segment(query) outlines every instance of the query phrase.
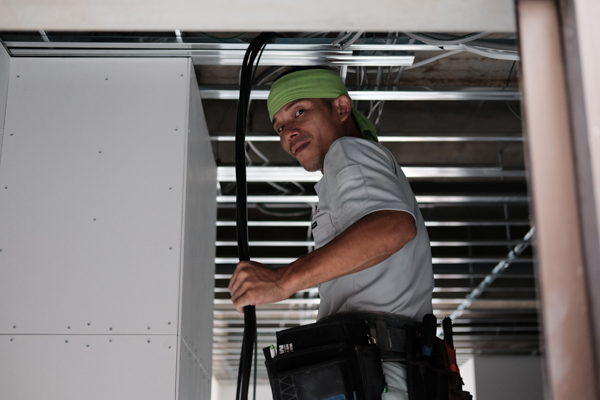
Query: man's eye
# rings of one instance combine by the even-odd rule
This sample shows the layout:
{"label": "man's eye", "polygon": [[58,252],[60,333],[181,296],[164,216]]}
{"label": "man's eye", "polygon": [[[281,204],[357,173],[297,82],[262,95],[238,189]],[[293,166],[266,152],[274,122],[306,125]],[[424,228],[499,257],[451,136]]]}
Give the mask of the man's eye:
{"label": "man's eye", "polygon": [[284,126],[280,126],[282,127],[277,128],[277,132],[282,132],[284,128]]}
{"label": "man's eye", "polygon": [[301,109],[297,111],[296,112],[296,117],[297,117],[304,113],[304,111],[305,110]]}

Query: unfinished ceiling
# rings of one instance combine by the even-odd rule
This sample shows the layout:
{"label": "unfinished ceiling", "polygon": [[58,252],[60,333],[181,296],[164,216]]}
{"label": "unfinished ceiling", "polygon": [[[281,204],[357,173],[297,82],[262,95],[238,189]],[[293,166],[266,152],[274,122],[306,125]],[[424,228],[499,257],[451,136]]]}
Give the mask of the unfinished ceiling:
{"label": "unfinished ceiling", "polygon": [[[537,293],[530,245],[533,232],[530,220],[521,120],[518,61],[514,35],[490,34],[486,36],[431,34],[425,36],[403,33],[306,32],[285,34],[265,50],[255,81],[248,131],[250,250],[252,258],[278,268],[313,249],[309,220],[317,202],[313,186],[320,175],[306,173],[280,146],[270,125],[264,100],[271,82],[290,65],[326,65],[341,72],[358,107],[377,124],[381,143],[390,149],[406,173],[419,202],[431,238],[435,278],[434,311],[439,320],[450,315],[454,316],[456,348],[462,360],[470,354],[528,354],[540,352]],[[216,256],[213,373],[221,381],[236,380],[244,317],[233,309],[226,286],[237,261],[233,176],[235,116],[239,71],[245,47],[255,33],[154,33],[150,34],[98,33],[0,33],[11,56],[112,57],[193,57],[217,164],[219,181]],[[275,343],[275,331],[315,321],[319,300],[315,287],[301,292],[280,303],[257,307],[258,349]],[[262,351],[258,351],[258,380],[265,380]]]}

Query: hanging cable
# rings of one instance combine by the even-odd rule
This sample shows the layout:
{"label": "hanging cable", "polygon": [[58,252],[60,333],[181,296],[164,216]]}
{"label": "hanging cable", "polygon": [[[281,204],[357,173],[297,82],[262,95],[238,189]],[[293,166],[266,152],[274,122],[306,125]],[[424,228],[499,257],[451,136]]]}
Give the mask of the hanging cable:
{"label": "hanging cable", "polygon": [[351,38],[343,44],[341,45],[341,49],[344,50],[348,49],[351,45],[357,41],[363,33],[363,31],[359,31]]}
{"label": "hanging cable", "polygon": [[412,65],[404,68],[404,70],[408,70],[422,66],[438,60],[443,58],[448,57],[461,52],[466,51],[466,48],[465,50],[459,49],[461,50],[456,50],[444,53],[437,56],[431,57],[425,60],[415,63]]}
{"label": "hanging cable", "polygon": [[[245,161],[246,155],[245,137],[246,133],[247,115],[253,76],[255,75],[256,69],[254,62],[266,45],[276,35],[273,33],[261,33],[250,43],[245,54],[241,70],[240,91],[237,114],[235,152],[236,168],[236,220],[239,261],[249,261],[248,225],[247,190]],[[247,400],[249,384],[252,366],[253,347],[256,337],[256,315],[254,306],[244,306],[244,327],[236,393],[236,400]]]}
{"label": "hanging cable", "polygon": [[415,39],[427,44],[435,46],[444,46],[461,44],[470,42],[472,41],[488,35],[493,32],[485,32],[473,33],[459,38],[446,40],[433,38],[428,36],[412,32],[402,32],[407,36],[411,38]]}

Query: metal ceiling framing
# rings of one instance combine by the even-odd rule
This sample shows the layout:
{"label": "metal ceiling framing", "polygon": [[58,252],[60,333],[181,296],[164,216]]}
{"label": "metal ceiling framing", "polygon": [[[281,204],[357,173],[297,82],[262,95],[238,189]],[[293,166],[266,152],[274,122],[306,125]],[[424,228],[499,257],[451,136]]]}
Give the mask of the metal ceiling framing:
{"label": "metal ceiling framing", "polygon": [[[403,165],[403,170],[413,185],[431,238],[436,286],[434,290],[434,311],[439,319],[454,313],[457,351],[461,361],[473,353],[498,354],[532,354],[540,351],[536,293],[531,248],[511,257],[515,246],[526,246],[531,238],[524,235],[530,230],[524,165],[519,168],[506,168],[501,165],[413,165]],[[254,260],[277,266],[291,262],[315,246],[309,234],[311,210],[319,201],[311,186],[320,178],[319,173],[309,173],[291,162],[287,165],[254,165],[248,168],[251,252]],[[45,37],[18,39],[0,34],[12,57],[190,57],[196,66],[240,66],[247,43],[216,43],[210,40],[182,35],[151,38],[55,35],[46,32]],[[262,66],[311,65],[377,68],[400,68],[415,65],[415,55],[466,52],[497,60],[518,60],[518,55],[511,46],[495,45],[496,49],[484,48],[485,42],[436,46],[406,38],[393,43],[378,43],[361,40],[345,48],[326,43],[327,39],[303,38],[268,45],[259,61]],[[220,162],[217,170],[219,186],[217,230],[213,344],[213,373],[220,381],[235,381],[242,335],[243,317],[233,307],[226,287],[237,262],[233,210],[235,199],[231,192],[234,179],[233,166]],[[432,87],[376,86],[366,84],[360,87],[349,87],[352,99],[363,101],[497,102],[518,101],[521,97],[519,89],[504,87]],[[279,303],[257,307],[258,346],[262,348],[274,343],[276,330],[314,322],[317,316],[319,301],[317,288],[308,288]],[[444,133],[412,134],[389,132],[380,135],[380,142],[387,146],[406,144],[449,146],[476,143],[481,146],[508,144],[523,147],[523,137],[518,133],[482,132],[475,134]],[[199,85],[203,101],[238,100],[238,87],[223,85],[216,77],[213,83]],[[257,131],[248,134],[247,141],[256,146],[274,145],[279,139],[275,134]],[[272,183],[294,182],[305,192],[285,193],[264,189]],[[235,140],[232,133],[211,131],[212,146],[225,146]],[[260,87],[252,92],[252,100],[266,100],[269,87]],[[266,378],[260,350],[258,379],[263,382]],[[469,190],[453,183],[468,182]],[[446,184],[445,189],[434,190],[439,182]]]}

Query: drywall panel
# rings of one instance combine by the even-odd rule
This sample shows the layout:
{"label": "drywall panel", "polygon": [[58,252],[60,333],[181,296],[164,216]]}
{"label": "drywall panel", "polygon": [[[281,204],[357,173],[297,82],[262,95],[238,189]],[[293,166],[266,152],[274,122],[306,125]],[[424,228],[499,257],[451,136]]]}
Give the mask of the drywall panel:
{"label": "drywall panel", "polygon": [[503,400],[507,399],[516,400],[544,400],[542,373],[542,359],[538,356],[516,356],[477,356],[473,358],[475,382],[473,386],[475,390],[474,400]]}
{"label": "drywall panel", "polygon": [[428,0],[380,0],[367,2],[360,0],[306,0],[300,3],[276,0],[247,1],[241,0],[223,0],[217,1],[199,0],[152,1],[142,0],[124,0],[117,2],[90,2],[86,0],[58,0],[50,2],[46,0],[2,0],[0,8],[0,30],[58,30],[169,31],[175,29],[190,31],[286,31],[329,31],[352,30],[389,31],[407,30],[416,31],[493,31],[512,32],[516,30],[513,0],[458,0],[450,1]]}
{"label": "drywall panel", "polygon": [[176,367],[177,335],[0,335],[0,399],[96,400],[117,399],[130,399],[161,400],[174,398],[176,385],[174,372]]}
{"label": "drywall panel", "polygon": [[[0,40],[0,155],[1,155],[4,127],[5,115],[6,107],[6,103],[8,92],[9,79],[10,71],[10,57]],[[1,164],[1,157],[0,162]]]}
{"label": "drywall panel", "polygon": [[185,59],[20,59],[12,59],[0,177],[0,302],[0,333],[172,333],[176,334],[178,325],[184,178],[189,87],[189,62]]}
{"label": "drywall panel", "polygon": [[214,266],[216,231],[216,167],[194,70],[191,61],[188,61],[188,77],[189,83],[188,104],[189,113],[188,124],[188,136],[186,153],[184,241],[183,246],[183,266],[181,288],[181,323],[180,332],[182,339],[180,363],[178,399],[209,399],[212,370],[212,345],[214,278],[215,264]]}
{"label": "drywall panel", "polygon": [[463,362],[459,367],[461,376],[463,380],[463,390],[470,392],[473,397],[472,400],[477,400],[476,383],[475,376],[475,364],[474,357],[472,357]]}
{"label": "drywall panel", "polygon": [[[190,349],[182,339],[180,343],[179,355],[178,391],[177,400],[211,400],[211,387],[212,375],[206,373],[206,367],[201,364],[201,361],[196,358],[195,350]],[[209,348],[213,341],[207,340]]]}

